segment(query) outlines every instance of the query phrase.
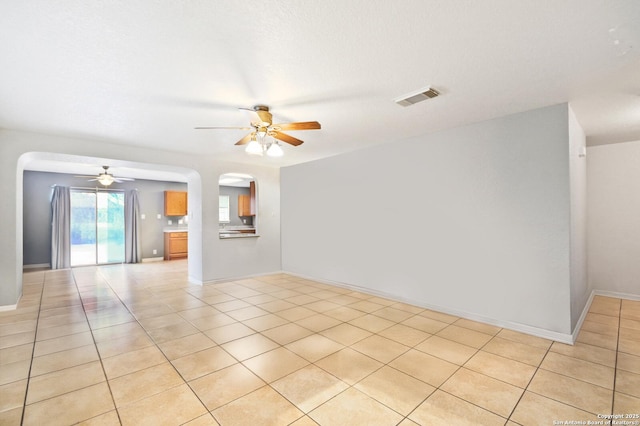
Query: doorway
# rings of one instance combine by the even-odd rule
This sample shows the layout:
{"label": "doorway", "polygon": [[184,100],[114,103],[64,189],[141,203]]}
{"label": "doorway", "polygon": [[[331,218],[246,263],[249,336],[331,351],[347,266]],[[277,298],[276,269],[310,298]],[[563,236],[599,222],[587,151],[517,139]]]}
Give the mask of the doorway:
{"label": "doorway", "polygon": [[70,195],[71,213],[70,220],[71,242],[70,265],[77,266],[116,263],[122,263],[125,259],[125,230],[124,207],[124,192],[111,190],[72,190]]}

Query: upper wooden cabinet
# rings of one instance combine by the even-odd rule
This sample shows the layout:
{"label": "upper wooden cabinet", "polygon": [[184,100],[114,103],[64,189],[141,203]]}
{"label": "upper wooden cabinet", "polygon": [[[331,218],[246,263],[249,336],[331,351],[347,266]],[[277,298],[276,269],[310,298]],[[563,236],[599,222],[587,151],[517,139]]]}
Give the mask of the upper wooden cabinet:
{"label": "upper wooden cabinet", "polygon": [[250,195],[238,195],[238,216],[256,216],[256,199],[255,182],[251,180],[250,185]]}
{"label": "upper wooden cabinet", "polygon": [[187,216],[187,192],[177,191],[165,191],[165,196],[164,211],[165,216]]}

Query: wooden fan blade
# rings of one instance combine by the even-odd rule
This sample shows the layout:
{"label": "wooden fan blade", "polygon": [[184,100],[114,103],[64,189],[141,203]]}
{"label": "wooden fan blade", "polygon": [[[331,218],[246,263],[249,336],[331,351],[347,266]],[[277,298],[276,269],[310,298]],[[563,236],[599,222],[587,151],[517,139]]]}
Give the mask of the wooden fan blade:
{"label": "wooden fan blade", "polygon": [[[261,110],[257,110],[256,113],[262,122],[260,123],[264,126],[270,126],[272,123],[272,114],[268,111]],[[269,123],[267,124],[264,123]]]}
{"label": "wooden fan blade", "polygon": [[282,130],[306,130],[321,129],[320,123],[316,121],[312,121],[308,122],[302,122],[288,123],[276,124],[272,127]]}
{"label": "wooden fan blade", "polygon": [[193,128],[198,130],[207,129],[233,129],[246,130],[250,130],[253,128],[249,127],[195,127]]}
{"label": "wooden fan blade", "polygon": [[294,146],[298,146],[302,144],[304,142],[303,141],[291,136],[284,133],[283,133],[275,131],[270,135],[275,138],[282,141],[290,144]]}
{"label": "wooden fan blade", "polygon": [[253,133],[249,133],[237,142],[236,143],[235,145],[242,145],[246,144],[250,142],[253,135]]}

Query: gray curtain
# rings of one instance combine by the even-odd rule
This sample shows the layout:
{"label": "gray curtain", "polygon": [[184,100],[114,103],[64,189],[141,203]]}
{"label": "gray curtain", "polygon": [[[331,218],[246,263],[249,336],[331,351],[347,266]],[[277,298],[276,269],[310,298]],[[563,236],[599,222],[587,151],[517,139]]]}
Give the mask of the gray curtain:
{"label": "gray curtain", "polygon": [[55,186],[51,202],[52,210],[51,269],[63,269],[70,268],[70,188],[62,186]]}
{"label": "gray curtain", "polygon": [[139,263],[141,260],[141,250],[139,236],[139,203],[137,190],[131,190],[126,192],[125,203],[125,263]]}

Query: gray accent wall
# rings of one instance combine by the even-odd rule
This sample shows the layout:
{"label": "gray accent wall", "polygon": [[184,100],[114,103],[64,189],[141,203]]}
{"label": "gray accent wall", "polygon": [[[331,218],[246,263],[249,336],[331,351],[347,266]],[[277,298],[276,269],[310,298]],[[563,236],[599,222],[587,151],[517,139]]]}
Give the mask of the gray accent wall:
{"label": "gray accent wall", "polygon": [[[51,252],[51,197],[53,185],[61,185],[73,187],[92,187],[91,182],[66,174],[29,171],[25,171],[23,177],[24,190],[23,205],[23,265],[37,265],[50,264]],[[145,214],[145,219],[141,220],[141,231],[140,236],[142,247],[142,258],[164,257],[164,238],[163,229],[169,226],[178,226],[178,220],[183,220],[185,229],[189,228],[185,217],[164,217],[164,190],[187,191],[187,184],[179,182],[166,182],[138,179],[132,182],[114,183],[109,188],[127,190],[138,189],[141,214]],[[172,220],[173,224],[169,225],[168,220]],[[157,254],[153,254],[153,249],[157,250]],[[159,213],[161,218],[156,218]]]}

